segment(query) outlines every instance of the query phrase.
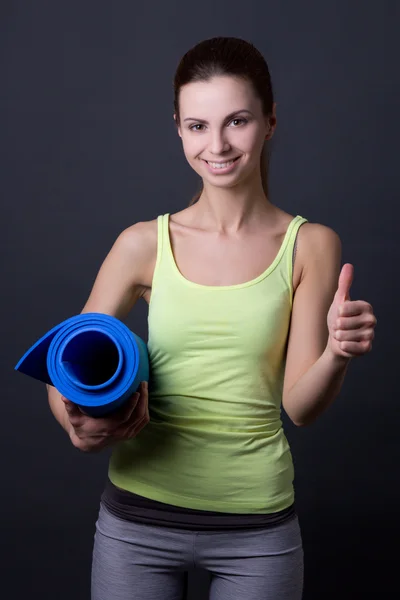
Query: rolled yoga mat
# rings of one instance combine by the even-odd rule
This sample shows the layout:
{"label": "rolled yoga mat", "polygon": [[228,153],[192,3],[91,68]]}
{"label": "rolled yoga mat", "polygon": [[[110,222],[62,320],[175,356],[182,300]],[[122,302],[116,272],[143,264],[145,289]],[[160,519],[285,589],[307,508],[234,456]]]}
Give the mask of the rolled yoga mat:
{"label": "rolled yoga mat", "polygon": [[146,343],[117,318],[101,313],[85,313],[67,319],[49,331],[30,348],[17,363],[15,370],[54,386],[63,396],[75,403],[86,413],[91,416],[102,416],[119,408],[139,387],[141,381],[149,381],[149,361]]}

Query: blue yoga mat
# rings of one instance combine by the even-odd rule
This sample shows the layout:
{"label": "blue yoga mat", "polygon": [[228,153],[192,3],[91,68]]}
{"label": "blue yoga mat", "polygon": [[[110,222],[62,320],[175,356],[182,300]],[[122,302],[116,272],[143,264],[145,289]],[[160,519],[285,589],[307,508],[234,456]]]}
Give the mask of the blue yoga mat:
{"label": "blue yoga mat", "polygon": [[75,403],[86,413],[92,416],[101,416],[111,412],[120,407],[139,387],[141,381],[149,381],[149,363],[147,347],[144,341],[117,318],[101,313],[85,313],[67,319],[49,331],[32,346],[17,363],[15,370],[54,386],[63,396]]}

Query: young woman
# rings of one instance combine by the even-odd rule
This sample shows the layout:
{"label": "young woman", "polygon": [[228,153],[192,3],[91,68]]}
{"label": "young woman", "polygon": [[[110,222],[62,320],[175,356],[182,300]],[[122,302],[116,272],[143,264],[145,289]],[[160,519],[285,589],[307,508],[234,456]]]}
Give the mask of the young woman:
{"label": "young woman", "polygon": [[287,213],[270,202],[264,168],[264,151],[276,128],[276,111],[268,66],[253,45],[236,38],[216,38],[199,43],[182,58],[175,76],[175,121],[187,161],[203,180],[202,190],[186,209],[172,215],[165,213],[153,221],[136,223],[121,233],[104,261],[83,311],[103,312],[123,319],[141,297],[149,304],[149,354],[151,362],[150,389],[145,382],[124,408],[108,418],[91,419],[49,386],[49,400],[53,413],[66,430],[75,448],[93,452],[113,443],[108,482],[102,498],[95,536],[92,576],[92,600],[181,600],[186,570],[196,564],[211,573],[211,600],[300,600],[303,586],[303,549],[294,500],[292,459],[280,416],[281,405],[296,426],[311,424],[339,394],[350,359],[370,351],[376,322],[370,303],[349,300],[353,269],[349,263],[341,269],[340,237],[330,228]]}

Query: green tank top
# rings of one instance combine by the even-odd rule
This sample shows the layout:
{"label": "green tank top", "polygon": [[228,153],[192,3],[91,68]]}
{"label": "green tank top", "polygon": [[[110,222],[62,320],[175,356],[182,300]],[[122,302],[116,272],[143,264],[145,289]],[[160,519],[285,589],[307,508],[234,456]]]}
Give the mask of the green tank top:
{"label": "green tank top", "polygon": [[109,466],[109,477],[116,486],[154,500],[186,508],[236,513],[268,513],[281,511],[294,502],[294,472],[290,448],[282,427],[281,406],[287,339],[290,322],[293,292],[292,285],[293,252],[298,228],[307,220],[297,215],[290,223],[279,251],[271,265],[260,276],[242,284],[226,286],[206,286],[189,281],[180,273],[174,259],[169,236],[169,214],[158,216],[158,245],[148,317],[148,347],[150,362],[149,400],[150,422],[134,439],[119,443],[113,449]]}

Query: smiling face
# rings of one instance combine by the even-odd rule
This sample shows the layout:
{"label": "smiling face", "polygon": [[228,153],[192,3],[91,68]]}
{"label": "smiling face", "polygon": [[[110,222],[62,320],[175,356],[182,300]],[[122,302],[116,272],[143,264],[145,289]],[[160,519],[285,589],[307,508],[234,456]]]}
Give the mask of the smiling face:
{"label": "smiling face", "polygon": [[192,82],[182,87],[179,98],[179,120],[178,132],[181,137],[185,156],[190,165],[203,179],[204,184],[220,187],[231,187],[247,180],[252,177],[260,177],[260,156],[265,140],[271,138],[276,125],[275,104],[272,113],[268,118],[263,114],[261,101],[255,93],[252,84],[245,80],[228,76],[219,76],[207,81]]}

